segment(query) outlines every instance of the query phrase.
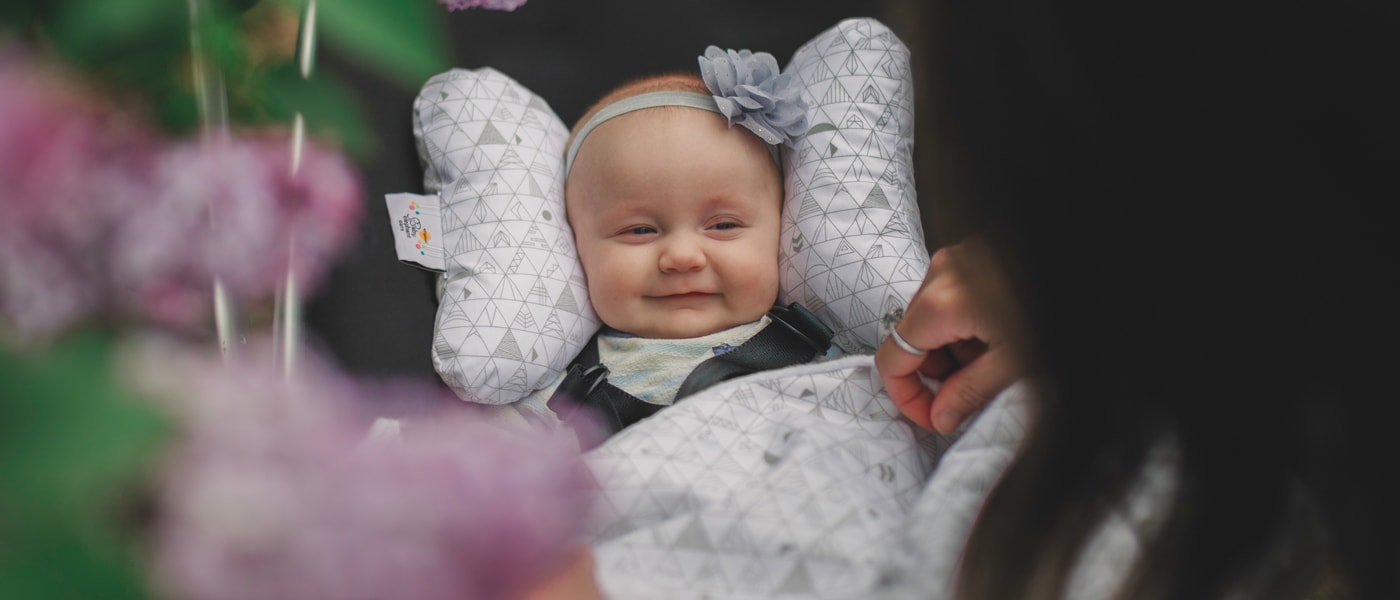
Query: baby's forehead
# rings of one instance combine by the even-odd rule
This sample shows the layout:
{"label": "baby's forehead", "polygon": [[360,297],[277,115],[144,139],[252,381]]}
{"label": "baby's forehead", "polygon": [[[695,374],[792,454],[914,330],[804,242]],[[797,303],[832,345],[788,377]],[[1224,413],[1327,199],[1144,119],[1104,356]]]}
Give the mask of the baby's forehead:
{"label": "baby's forehead", "polygon": [[[589,211],[637,208],[647,208],[647,202],[656,200],[649,192],[666,191],[668,207],[689,206],[707,196],[740,195],[737,188],[770,178],[778,186],[777,201],[781,203],[781,172],[770,156],[764,142],[743,127],[730,128],[723,115],[686,106],[659,105],[622,114],[598,124],[579,145],[573,166],[566,177],[565,188],[566,205],[581,211],[580,202],[586,203]],[[578,215],[572,210],[566,214],[572,224]],[[679,188],[693,193],[674,193]],[[688,202],[679,206],[682,197]]]}
{"label": "baby's forehead", "polygon": [[716,113],[684,106],[660,105],[630,112],[610,119],[598,125],[583,142],[579,150],[580,155],[586,153],[589,147],[589,141],[599,137],[611,139],[621,137],[626,138],[642,131],[661,133],[674,133],[682,135],[693,131],[697,127],[722,125],[727,126],[725,118]]}
{"label": "baby's forehead", "polygon": [[[645,162],[655,158],[648,150],[648,144],[661,143],[679,140],[682,145],[696,148],[734,145],[736,154],[744,152],[743,146],[762,148],[767,154],[767,144],[743,127],[732,127],[721,114],[684,106],[663,105],[635,111],[616,117],[598,125],[581,143],[574,162],[597,161],[601,152],[614,153],[615,160],[603,160],[615,169],[629,166],[622,155]],[[772,160],[754,162],[756,167],[767,167],[780,172],[778,165]]]}

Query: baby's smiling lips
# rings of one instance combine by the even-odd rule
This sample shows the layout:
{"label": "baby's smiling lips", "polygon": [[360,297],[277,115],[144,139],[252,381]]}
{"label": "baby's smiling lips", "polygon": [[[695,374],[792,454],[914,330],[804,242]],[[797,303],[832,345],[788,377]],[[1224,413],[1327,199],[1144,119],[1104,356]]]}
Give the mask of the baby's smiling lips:
{"label": "baby's smiling lips", "polygon": [[707,292],[679,292],[681,293],[666,294],[654,296],[654,298],[662,300],[699,300],[715,295]]}

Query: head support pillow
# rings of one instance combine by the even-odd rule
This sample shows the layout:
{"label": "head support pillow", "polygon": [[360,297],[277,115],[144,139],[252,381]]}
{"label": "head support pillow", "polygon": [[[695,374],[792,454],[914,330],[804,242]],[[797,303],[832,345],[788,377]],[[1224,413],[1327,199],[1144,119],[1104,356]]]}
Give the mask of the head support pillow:
{"label": "head support pillow", "polygon": [[[564,156],[568,130],[542,99],[500,72],[487,68],[449,71],[427,81],[415,103],[414,129],[429,195],[392,194],[387,197],[401,260],[444,273],[434,336],[433,363],[446,382],[464,399],[491,404],[510,403],[553,381],[601,325],[587,303],[588,294],[564,212]],[[782,73],[792,73],[808,106],[807,130],[791,139],[783,155],[785,190],[780,255],[780,302],[801,302],[836,331],[835,342],[848,353],[870,352],[881,341],[880,317],[891,309],[904,307],[917,291],[929,263],[919,219],[912,169],[913,92],[908,50],[886,26],[872,19],[847,19],[801,46]]]}
{"label": "head support pillow", "polygon": [[780,288],[783,302],[801,302],[836,331],[835,343],[849,353],[872,352],[882,339],[880,316],[894,308],[903,309],[916,293],[927,270],[929,258],[923,235],[915,191],[912,160],[914,126],[913,89],[908,50],[886,26],[872,19],[847,19],[800,47],[784,71],[795,74],[809,107],[809,128],[786,156],[784,217],[780,249]]}
{"label": "head support pillow", "polygon": [[[429,196],[390,195],[390,216],[398,227],[400,258],[443,271],[432,351],[433,364],[448,385],[462,398],[489,404],[507,404],[550,382],[576,355],[600,324],[590,307],[582,271],[564,213],[562,167],[567,128],[541,98],[502,73],[486,68],[473,71],[456,69],[433,77],[424,85],[415,103],[414,130]],[[403,222],[412,211],[414,217],[440,215],[436,223],[429,217],[416,234]],[[404,251],[408,240],[416,245]]]}

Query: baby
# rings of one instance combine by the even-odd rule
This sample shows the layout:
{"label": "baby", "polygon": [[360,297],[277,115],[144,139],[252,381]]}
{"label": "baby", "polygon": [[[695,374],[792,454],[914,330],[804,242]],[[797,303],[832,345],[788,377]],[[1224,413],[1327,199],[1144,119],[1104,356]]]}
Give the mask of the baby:
{"label": "baby", "polygon": [[614,330],[645,338],[692,338],[759,321],[773,305],[778,295],[778,249],[783,188],[780,170],[764,141],[742,128],[730,128],[720,114],[690,107],[664,104],[633,111],[596,123],[600,110],[625,99],[646,99],[663,90],[709,96],[699,76],[671,75],[642,80],[613,91],[588,112],[574,132],[576,151],[569,163],[565,191],[566,211],[587,280],[590,302],[601,320]]}
{"label": "baby", "polygon": [[[727,378],[811,360],[829,349],[830,331],[799,307],[775,308],[779,285],[778,253],[784,191],[777,144],[805,127],[805,107],[782,105],[776,99],[737,101],[719,95],[736,73],[729,66],[740,60],[766,60],[771,77],[779,76],[772,56],[712,50],[700,62],[705,75],[673,74],[650,77],[618,87],[589,109],[573,130],[566,159],[565,207],[586,279],[590,303],[605,325],[557,385],[527,397],[521,406],[547,418],[568,418],[578,402],[595,408],[615,431],[690,393]],[[743,118],[766,109],[766,118]]]}

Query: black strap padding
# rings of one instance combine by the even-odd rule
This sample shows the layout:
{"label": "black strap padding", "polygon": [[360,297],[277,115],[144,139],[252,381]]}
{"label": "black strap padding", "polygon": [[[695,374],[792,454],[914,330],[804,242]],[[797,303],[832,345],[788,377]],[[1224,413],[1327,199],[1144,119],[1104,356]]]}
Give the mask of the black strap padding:
{"label": "black strap padding", "polygon": [[[723,381],[751,373],[808,362],[829,349],[834,333],[797,302],[785,307],[774,307],[769,313],[771,322],[755,336],[732,350],[704,361],[683,381],[675,397],[677,401]],[[600,363],[596,334],[585,346],[573,363],[547,404],[564,422],[573,422],[582,406],[602,421],[609,436],[665,407],[643,401],[607,382],[608,368]]]}
{"label": "black strap padding", "polygon": [[833,332],[797,302],[785,307],[774,307],[769,313],[771,323],[752,338],[729,352],[710,358],[698,365],[682,383],[677,392],[676,399],[681,399],[726,380],[753,373],[808,362],[829,349]]}

